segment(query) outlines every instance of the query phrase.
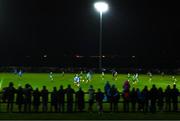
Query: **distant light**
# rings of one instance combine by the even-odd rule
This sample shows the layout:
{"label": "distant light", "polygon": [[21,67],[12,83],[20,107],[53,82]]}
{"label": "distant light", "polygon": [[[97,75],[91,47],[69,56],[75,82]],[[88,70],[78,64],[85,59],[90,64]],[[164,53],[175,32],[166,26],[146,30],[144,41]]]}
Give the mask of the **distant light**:
{"label": "distant light", "polygon": [[135,56],[132,56],[132,58],[135,58]]}
{"label": "distant light", "polygon": [[47,55],[42,56],[45,58],[47,58]]}
{"label": "distant light", "polygon": [[77,58],[83,58],[83,56],[77,55],[74,56]]}
{"label": "distant light", "polygon": [[76,58],[80,58],[80,56],[78,55],[76,55]]}
{"label": "distant light", "polygon": [[107,57],[103,55],[102,57],[104,58]]}
{"label": "distant light", "polygon": [[30,58],[31,57],[27,55],[26,58]]}
{"label": "distant light", "polygon": [[95,8],[98,12],[103,13],[107,11],[108,11],[109,7],[107,3],[105,2],[96,2],[94,5]]}

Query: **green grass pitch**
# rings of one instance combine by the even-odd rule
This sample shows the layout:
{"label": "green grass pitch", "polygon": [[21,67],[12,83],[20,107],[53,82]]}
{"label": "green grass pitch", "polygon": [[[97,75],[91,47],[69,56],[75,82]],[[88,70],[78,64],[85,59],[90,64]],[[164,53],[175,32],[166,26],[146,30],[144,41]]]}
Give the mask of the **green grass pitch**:
{"label": "green grass pitch", "polygon": [[[104,119],[179,119],[179,114],[169,113],[163,113],[151,114],[145,115],[141,113],[106,113],[102,116],[100,116],[96,113],[91,114],[87,113],[76,113],[72,114],[64,113],[63,114],[57,113],[37,113],[39,114],[34,113],[30,114],[18,113],[0,113],[0,119],[53,119]],[[31,84],[33,88],[34,88],[38,87],[41,91],[43,85],[46,85],[50,92],[55,85],[58,89],[60,85],[63,85],[65,89],[69,83],[70,84],[71,84],[74,89],[78,91],[78,87],[74,86],[73,85],[73,79],[75,74],[70,73],[68,74],[66,73],[63,77],[61,73],[54,73],[53,76],[54,80],[50,82],[49,74],[47,73],[24,73],[22,77],[21,78],[17,75],[10,73],[0,73],[0,89],[2,90],[3,87],[7,87],[9,83],[9,82],[13,82],[15,87],[16,87],[17,89],[18,85],[22,85],[24,87],[26,83],[27,83]],[[100,87],[103,91],[106,81],[109,81],[111,85],[114,83],[121,93],[122,87],[125,80],[127,80],[127,74],[119,74],[117,80],[113,80],[112,75],[110,74],[105,74],[105,79],[103,80],[102,81],[101,74],[93,74],[92,81],[88,83],[81,83],[81,87],[82,87],[84,91],[87,91],[90,84],[91,85],[92,84],[96,90]],[[173,85],[172,76],[173,75],[166,75],[163,77],[160,75],[153,75],[152,82],[149,82],[149,76],[141,74],[139,74],[139,79],[140,81],[135,86],[141,89],[146,85],[150,88],[152,87],[152,84],[156,84],[157,87],[162,87],[164,90],[168,84]],[[0,112],[6,112],[6,109],[7,105],[5,104],[0,104]],[[177,82],[177,88],[179,88],[180,90],[180,82],[178,82],[180,80],[180,76],[179,75],[175,75],[176,79],[178,80]],[[104,109],[105,111],[109,111],[109,104],[105,103],[107,104],[102,104],[104,105]],[[121,103],[117,106],[119,106],[119,111],[123,111],[123,104]],[[92,110],[97,111],[97,108],[95,103]],[[17,112],[17,105],[14,106],[14,111]],[[88,106],[86,105],[85,111],[87,111]],[[40,105],[40,112],[42,108]],[[132,83],[131,86],[132,88]]]}
{"label": "green grass pitch", "polygon": [[[44,85],[49,89],[47,90],[52,91],[52,89],[55,85],[59,90],[60,85],[63,85],[65,89],[69,83],[75,90],[78,90],[78,87],[74,86],[73,85],[73,79],[75,75],[76,74],[70,73],[65,73],[65,75],[63,77],[61,73],[53,73],[53,81],[50,80],[49,75],[48,73],[24,73],[22,77],[19,77],[19,76],[12,73],[0,73],[0,90],[2,90],[2,88],[8,86],[9,82],[13,82],[15,87],[18,87],[20,84],[23,88],[27,82],[28,83],[31,84],[33,88],[34,88],[38,87],[40,91],[41,90],[43,85]],[[111,85],[114,84],[115,84],[119,91],[121,92],[124,81],[127,80],[127,74],[118,74],[118,76],[117,80],[115,80],[113,79],[111,74],[105,74],[105,79],[103,80],[102,81],[101,74],[93,74],[92,79],[92,81],[87,83],[83,82],[81,84],[82,89],[87,92],[89,85],[93,85],[96,90],[99,88],[104,91],[104,86],[107,80],[108,81],[109,81]],[[150,88],[152,87],[152,84],[156,84],[157,87],[162,87],[164,90],[168,84],[172,87],[173,83],[172,79],[172,75],[166,75],[163,77],[160,75],[153,75],[151,83],[149,80],[149,76],[143,74],[139,74],[139,79],[140,81],[135,85],[134,86],[141,89],[146,85]],[[178,89],[179,88],[180,88],[180,79],[180,75],[175,75],[175,78],[178,80],[176,84]],[[87,74],[82,75],[85,77],[86,75]],[[132,86],[132,81],[131,83],[131,88]]]}

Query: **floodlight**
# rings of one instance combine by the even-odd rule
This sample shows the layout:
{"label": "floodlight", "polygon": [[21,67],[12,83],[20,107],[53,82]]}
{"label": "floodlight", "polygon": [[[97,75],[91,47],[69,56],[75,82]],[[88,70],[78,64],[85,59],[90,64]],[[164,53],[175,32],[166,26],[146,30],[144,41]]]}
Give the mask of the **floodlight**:
{"label": "floodlight", "polygon": [[109,7],[107,3],[105,2],[96,2],[94,5],[95,8],[98,12],[103,13],[107,11],[108,11]]}

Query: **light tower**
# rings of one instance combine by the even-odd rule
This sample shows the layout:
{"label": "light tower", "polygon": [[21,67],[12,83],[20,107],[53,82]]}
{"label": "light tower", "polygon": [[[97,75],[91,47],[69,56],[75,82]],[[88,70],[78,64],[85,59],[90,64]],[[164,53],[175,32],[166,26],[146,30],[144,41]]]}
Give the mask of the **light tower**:
{"label": "light tower", "polygon": [[102,23],[103,13],[107,12],[109,8],[108,4],[106,2],[100,1],[98,3],[97,1],[94,5],[94,8],[99,12],[100,18],[100,25],[99,40],[99,68],[101,71],[102,67]]}

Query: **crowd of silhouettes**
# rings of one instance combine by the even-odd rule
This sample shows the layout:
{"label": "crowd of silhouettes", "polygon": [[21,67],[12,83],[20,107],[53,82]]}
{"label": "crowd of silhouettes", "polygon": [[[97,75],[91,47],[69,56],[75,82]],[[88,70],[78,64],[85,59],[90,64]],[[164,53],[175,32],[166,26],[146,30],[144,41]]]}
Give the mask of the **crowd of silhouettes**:
{"label": "crowd of silhouettes", "polygon": [[[103,102],[109,103],[109,112],[119,112],[118,106],[120,100],[124,103],[122,108],[124,112],[142,112],[146,113],[149,112],[154,113],[158,111],[162,112],[163,111],[171,111],[178,112],[178,101],[179,91],[174,84],[172,89],[169,84],[164,91],[161,87],[157,88],[154,84],[150,89],[146,86],[141,90],[137,88],[132,87],[132,90],[128,81],[125,82],[123,86],[123,91],[120,95],[120,93],[115,85],[110,85],[108,80],[104,87],[104,92],[102,92],[100,88],[96,91],[94,89],[92,85],[90,85],[88,90],[85,93],[81,87],[76,92],[69,84],[67,88],[64,88],[61,84],[58,90],[55,86],[51,93],[44,85],[41,91],[37,88],[33,89],[30,84],[26,84],[24,88],[20,86],[16,89],[11,81],[8,87],[3,88],[3,92],[1,94],[1,102],[7,103],[7,112],[13,112],[14,105],[16,104],[18,108],[18,112],[59,112],[63,113],[66,112],[71,113],[76,111],[81,112],[86,110],[85,106],[87,106],[88,112],[93,112],[93,106],[95,102],[97,107],[99,115],[103,113]],[[85,98],[85,94],[89,95]],[[87,101],[88,105],[85,105]],[[39,108],[42,107],[42,109]]]}

